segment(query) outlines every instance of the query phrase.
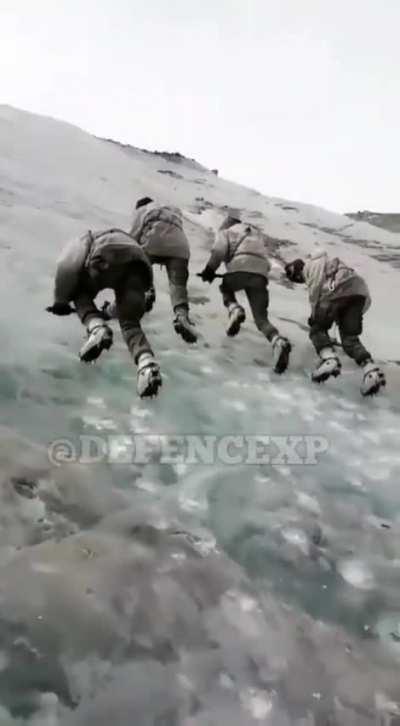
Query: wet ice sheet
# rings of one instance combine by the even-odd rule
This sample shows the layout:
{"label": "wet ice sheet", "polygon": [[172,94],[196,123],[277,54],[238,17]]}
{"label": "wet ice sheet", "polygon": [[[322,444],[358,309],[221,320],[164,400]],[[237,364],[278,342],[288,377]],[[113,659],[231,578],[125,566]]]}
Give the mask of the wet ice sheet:
{"label": "wet ice sheet", "polygon": [[[292,240],[307,250],[319,232],[330,248],[361,267],[370,277],[374,303],[366,323],[366,341],[380,358],[395,358],[399,347],[397,312],[387,299],[398,286],[398,272],[372,258],[366,249],[340,240],[341,217],[300,204],[295,224],[278,200],[266,199],[242,188],[204,174],[204,195],[215,208],[205,214],[189,180],[172,186],[156,171],[159,161],[138,152],[128,155],[69,126],[2,108],[0,207],[3,283],[8,298],[0,310],[3,341],[0,383],[1,416],[10,429],[3,430],[0,451],[1,488],[0,549],[0,698],[3,722],[36,724],[130,723],[199,726],[206,724],[370,724],[395,718],[398,700],[400,545],[399,477],[400,379],[398,367],[387,368],[388,392],[377,401],[360,400],[360,372],[344,361],[343,377],[320,388],[310,386],[309,374],[315,358],[303,329],[308,316],[304,292],[271,283],[271,318],[294,343],[291,370],[281,378],[271,372],[272,351],[248,318],[238,338],[229,340],[224,331],[226,316],[217,289],[191,277],[191,296],[203,302],[192,306],[200,342],[189,348],[174,333],[165,274],[156,269],[157,303],[143,323],[161,362],[165,384],[159,398],[149,403],[137,400],[135,374],[116,327],[115,346],[94,366],[85,367],[76,359],[83,332],[75,319],[54,319],[42,312],[50,300],[55,258],[65,240],[89,227],[127,226],[133,198],[149,192],[183,205],[193,246],[192,273],[203,267],[210,242],[209,226],[218,222],[224,203],[261,213],[261,222],[273,236]],[[327,445],[316,463],[248,463],[240,448],[238,464],[216,458],[210,463],[161,462],[157,446],[149,463],[130,461],[134,436],[173,437],[177,434],[205,436],[321,437]],[[29,440],[44,444],[67,436],[79,450],[81,435],[114,440],[113,460],[77,467],[52,467],[45,450],[32,449]],[[379,244],[398,244],[398,237],[357,223],[345,232],[355,239],[375,235]],[[201,172],[184,169],[187,180]]]}

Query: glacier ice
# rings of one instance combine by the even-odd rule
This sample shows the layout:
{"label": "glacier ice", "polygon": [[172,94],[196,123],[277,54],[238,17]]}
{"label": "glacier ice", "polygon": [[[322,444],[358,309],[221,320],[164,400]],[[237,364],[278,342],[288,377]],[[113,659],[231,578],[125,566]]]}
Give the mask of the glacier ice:
{"label": "glacier ice", "polygon": [[[0,251],[2,270],[0,393],[1,416],[0,445],[0,723],[61,726],[88,724],[238,725],[375,724],[383,716],[389,724],[399,701],[397,628],[400,579],[400,499],[399,495],[400,385],[397,269],[373,256],[400,248],[400,235],[299,203],[294,218],[283,199],[267,198],[181,160],[178,180],[157,170],[174,171],[174,162],[133,149],[130,153],[61,122],[0,106]],[[84,367],[76,357],[84,334],[76,319],[55,319],[43,311],[50,302],[55,259],[66,241],[86,230],[128,225],[134,200],[147,192],[182,206],[192,246],[190,293],[199,342],[190,349],[174,334],[166,278],[156,269],[157,303],[143,324],[161,362],[165,382],[159,398],[149,403],[136,399],[134,370],[118,333],[112,350],[94,366]],[[284,257],[307,252],[317,239],[360,269],[370,283],[374,302],[365,323],[365,341],[379,361],[387,362],[388,389],[378,400],[359,400],[360,372],[344,359],[342,379],[313,388],[309,376],[314,356],[303,328],[308,316],[305,293],[280,284],[278,273],[270,283],[272,320],[295,342],[290,369],[280,378],[271,373],[272,352],[249,319],[236,340],[225,336],[226,315],[216,285],[204,286],[194,274],[202,267],[225,204],[257,217]],[[329,443],[316,465],[161,462],[155,445],[151,459],[144,463],[130,461],[132,435],[179,436],[321,436]],[[46,452],[50,442],[66,438],[78,446],[81,436],[115,437],[113,460],[53,465]],[[204,200],[196,200],[194,180],[202,177]]]}

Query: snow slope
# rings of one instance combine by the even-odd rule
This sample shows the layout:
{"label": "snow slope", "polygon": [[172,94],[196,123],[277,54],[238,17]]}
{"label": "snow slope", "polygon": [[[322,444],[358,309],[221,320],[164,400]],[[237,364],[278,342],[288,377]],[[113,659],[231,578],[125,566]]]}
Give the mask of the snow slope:
{"label": "snow slope", "polygon": [[[399,494],[400,337],[398,323],[398,267],[400,235],[317,208],[262,195],[222,179],[190,161],[171,162],[163,157],[95,138],[70,125],[0,105],[0,248],[2,275],[0,393],[1,408],[0,651],[0,724],[139,724],[230,725],[265,724],[360,724],[393,723],[398,712],[400,499]],[[56,319],[43,311],[51,301],[55,259],[65,242],[88,229],[128,226],[135,198],[146,194],[181,205],[192,245],[190,295],[200,343],[189,348],[174,334],[165,276],[157,270],[157,304],[143,324],[162,365],[164,385],[159,399],[141,403],[135,394],[135,373],[118,332],[113,349],[94,366],[84,367],[76,357],[84,334],[76,319]],[[360,400],[358,371],[345,359],[342,379],[312,388],[308,375],[315,358],[303,326],[309,314],[304,290],[281,284],[281,261],[308,252],[316,242],[355,265],[369,282],[374,303],[366,319],[364,340],[378,360],[386,362],[388,392],[373,401]],[[271,373],[271,352],[249,318],[237,340],[228,340],[217,284],[206,286],[193,274],[204,266],[215,230],[227,207],[260,224],[270,236],[275,265],[271,285],[271,317],[295,344],[290,371],[282,378]],[[146,464],[128,462],[132,434],[320,436],[328,447],[316,464],[264,463],[162,463],[156,453]],[[51,441],[68,438],[78,448],[80,436],[118,436],[120,461],[53,466],[45,452]]]}

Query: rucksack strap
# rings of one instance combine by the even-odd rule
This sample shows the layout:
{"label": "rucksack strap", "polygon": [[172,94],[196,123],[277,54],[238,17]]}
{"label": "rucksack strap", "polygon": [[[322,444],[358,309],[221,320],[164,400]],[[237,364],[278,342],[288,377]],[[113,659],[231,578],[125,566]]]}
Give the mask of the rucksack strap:
{"label": "rucksack strap", "polygon": [[335,285],[336,277],[341,267],[347,272],[346,279],[354,275],[354,269],[344,264],[340,259],[336,257],[332,261],[333,264],[331,269],[326,273],[326,277],[328,284],[328,288],[332,293],[335,289]]}
{"label": "rucksack strap", "polygon": [[[251,227],[247,226],[245,233],[243,235],[240,239],[234,251],[233,255],[231,254],[231,250],[230,246],[229,237],[227,238],[228,244],[228,262],[230,263],[233,259],[238,254],[238,250],[244,241],[248,236],[251,232]],[[243,254],[248,254],[246,253],[240,253]]]}

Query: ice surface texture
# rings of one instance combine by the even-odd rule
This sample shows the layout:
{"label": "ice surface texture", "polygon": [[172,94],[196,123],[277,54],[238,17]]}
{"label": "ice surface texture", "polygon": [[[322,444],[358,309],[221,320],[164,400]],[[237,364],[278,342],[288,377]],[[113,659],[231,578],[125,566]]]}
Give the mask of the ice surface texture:
{"label": "ice surface texture", "polygon": [[[399,369],[398,270],[385,256],[398,257],[400,236],[318,208],[264,196],[226,181],[196,165],[99,140],[70,125],[1,106],[0,111],[0,251],[2,271],[0,393],[1,416],[0,473],[0,725],[76,726],[81,724],[217,726],[398,723],[400,638]],[[182,206],[192,246],[190,291],[193,318],[200,334],[198,344],[190,348],[174,333],[165,275],[156,269],[157,303],[143,323],[162,366],[165,382],[159,398],[149,403],[138,400],[135,388],[136,373],[116,327],[115,346],[93,366],[82,366],[77,357],[84,333],[74,316],[58,319],[44,312],[51,299],[55,260],[65,242],[89,229],[128,227],[135,199],[146,194]],[[315,357],[304,328],[309,313],[304,290],[280,283],[280,260],[308,252],[317,241],[356,266],[370,283],[373,304],[365,322],[364,341],[379,361],[387,362],[387,392],[370,402],[360,399],[360,371],[343,357],[342,378],[314,388],[308,376]],[[139,434],[321,436],[328,447],[316,465],[290,464],[284,458],[273,465],[161,463],[157,454],[147,464],[109,463],[52,466],[45,451],[50,441],[63,437],[76,441],[84,434],[128,436]],[[261,225],[270,236],[275,265],[270,286],[272,321],[295,343],[290,368],[282,378],[271,373],[272,350],[248,318],[239,336],[231,341],[224,333],[226,318],[216,283],[206,286],[193,274],[204,267],[215,229],[228,208]]]}

